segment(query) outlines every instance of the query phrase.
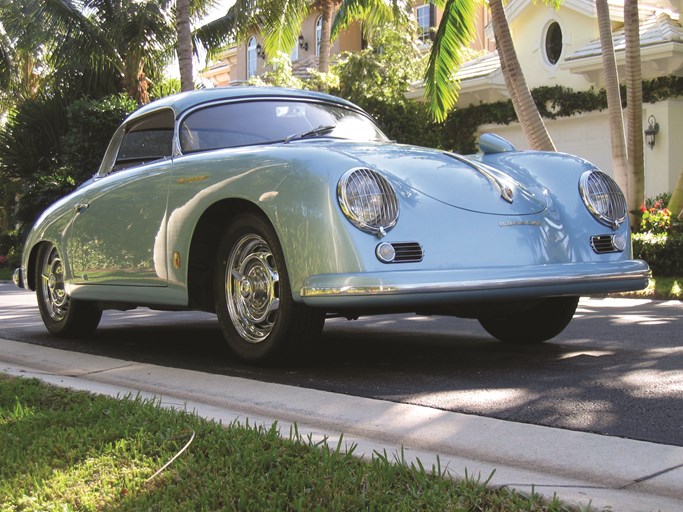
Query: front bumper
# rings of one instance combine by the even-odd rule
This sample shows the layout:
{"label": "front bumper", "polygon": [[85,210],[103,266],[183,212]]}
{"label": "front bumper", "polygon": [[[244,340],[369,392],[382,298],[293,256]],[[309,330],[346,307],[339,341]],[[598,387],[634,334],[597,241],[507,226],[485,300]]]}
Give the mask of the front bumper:
{"label": "front bumper", "polygon": [[322,308],[401,307],[454,304],[474,301],[503,300],[631,291],[646,288],[651,273],[646,262],[638,260],[628,260],[619,262],[592,263],[574,263],[546,265],[446,270],[401,270],[369,273],[316,275],[308,278],[300,290],[302,301],[309,306]]}

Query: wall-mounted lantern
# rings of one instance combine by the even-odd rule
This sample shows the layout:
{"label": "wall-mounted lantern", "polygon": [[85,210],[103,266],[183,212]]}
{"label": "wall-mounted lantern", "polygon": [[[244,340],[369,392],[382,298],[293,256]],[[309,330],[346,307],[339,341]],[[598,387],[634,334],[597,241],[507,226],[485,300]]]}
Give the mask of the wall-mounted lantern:
{"label": "wall-mounted lantern", "polygon": [[299,48],[305,51],[308,51],[308,42],[306,41],[305,40],[303,35],[301,33],[298,37],[298,40]]}
{"label": "wall-mounted lantern", "polygon": [[256,50],[257,56],[265,60],[266,56],[265,52],[262,47],[260,43],[256,46]]}
{"label": "wall-mounted lantern", "polygon": [[645,140],[647,145],[652,149],[654,148],[656,136],[659,132],[659,126],[654,115],[650,115],[648,119],[648,127],[644,130]]}

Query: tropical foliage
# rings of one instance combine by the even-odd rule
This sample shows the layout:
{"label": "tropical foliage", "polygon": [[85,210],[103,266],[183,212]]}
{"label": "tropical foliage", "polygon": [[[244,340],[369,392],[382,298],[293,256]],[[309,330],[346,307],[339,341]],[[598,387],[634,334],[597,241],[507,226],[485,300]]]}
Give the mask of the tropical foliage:
{"label": "tropical foliage", "polygon": [[23,102],[0,132],[0,176],[5,180],[23,184],[21,198],[12,216],[16,224],[30,224],[44,208],[94,174],[114,130],[127,114],[135,109],[136,103],[123,95],[96,100],[79,100],[66,106],[62,98],[44,96],[35,100]]}

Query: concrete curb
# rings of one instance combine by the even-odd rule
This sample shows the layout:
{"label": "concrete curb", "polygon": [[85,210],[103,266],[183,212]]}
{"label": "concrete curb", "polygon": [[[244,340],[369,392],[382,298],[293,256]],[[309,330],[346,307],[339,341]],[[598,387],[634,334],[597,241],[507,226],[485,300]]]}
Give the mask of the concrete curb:
{"label": "concrete curb", "polygon": [[549,497],[556,495],[569,504],[590,504],[599,509],[609,507],[618,511],[683,511],[683,448],[480,417],[427,408],[244,379],[119,360],[0,339],[0,371],[12,375],[38,378],[53,384],[114,396],[134,394],[160,399],[164,406],[193,410],[203,417],[228,423],[247,420],[268,425],[277,420],[285,436],[295,423],[299,433],[336,444],[343,432],[344,442],[356,444],[356,454],[370,457],[375,450],[399,457],[402,446],[407,461],[419,459],[427,468],[440,462],[453,476],[479,475],[484,481],[494,472],[490,485],[511,486],[523,491],[533,490]]}

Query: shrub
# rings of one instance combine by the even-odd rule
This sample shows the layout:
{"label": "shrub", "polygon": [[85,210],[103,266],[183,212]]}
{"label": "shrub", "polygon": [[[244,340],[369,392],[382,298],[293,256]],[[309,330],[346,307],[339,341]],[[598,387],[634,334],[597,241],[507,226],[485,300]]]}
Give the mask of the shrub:
{"label": "shrub", "polygon": [[633,235],[633,248],[634,256],[647,262],[650,266],[654,275],[664,277],[668,276],[673,277],[678,277],[683,276],[683,233],[656,234],[652,233],[637,233]]}
{"label": "shrub", "polygon": [[75,184],[79,184],[90,178],[97,170],[112,135],[118,126],[128,114],[137,108],[136,102],[124,94],[105,97],[99,100],[83,99],[71,103],[67,108],[67,114],[68,128],[63,138],[63,162]]}
{"label": "shrub", "polygon": [[20,265],[21,246],[18,234],[13,231],[6,231],[1,233],[0,234],[0,268],[5,267],[14,268]]}

